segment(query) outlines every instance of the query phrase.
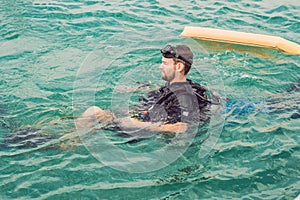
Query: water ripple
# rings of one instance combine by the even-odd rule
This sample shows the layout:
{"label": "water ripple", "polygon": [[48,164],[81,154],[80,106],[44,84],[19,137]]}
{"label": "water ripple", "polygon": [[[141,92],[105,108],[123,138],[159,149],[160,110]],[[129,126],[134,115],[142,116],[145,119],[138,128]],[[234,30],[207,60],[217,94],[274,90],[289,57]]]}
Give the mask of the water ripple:
{"label": "water ripple", "polygon": [[[127,1],[119,0],[115,2],[88,0],[83,2],[50,0],[52,1],[34,0],[25,2],[4,0],[0,2],[0,25],[1,31],[0,46],[0,64],[2,72],[0,79],[0,144],[1,148],[0,155],[0,187],[2,199],[63,199],[76,198],[130,199],[134,198],[145,199],[225,199],[229,197],[233,199],[294,199],[298,194],[299,183],[298,179],[299,143],[299,57],[287,55],[274,51],[264,53],[269,57],[257,57],[247,52],[223,51],[201,51],[197,54],[199,73],[190,73],[194,78],[210,85],[218,75],[225,85],[224,92],[228,98],[225,111],[226,122],[220,138],[207,157],[199,159],[198,152],[205,139],[205,135],[199,136],[187,151],[175,162],[163,169],[153,172],[137,174],[130,174],[114,170],[95,159],[82,144],[74,145],[74,149],[63,151],[52,147],[61,143],[57,140],[32,148],[2,148],[5,136],[19,131],[33,130],[27,127],[33,127],[56,138],[65,134],[74,133],[73,114],[78,115],[87,107],[95,103],[106,108],[112,107],[112,95],[114,88],[125,76],[130,81],[135,82],[146,78],[158,84],[156,76],[160,61],[159,50],[163,44],[183,42],[178,36],[185,25],[192,25],[280,36],[298,43],[300,28],[299,3],[295,1],[286,2],[252,1],[186,1],[179,4],[173,1]],[[144,151],[163,144],[164,139],[159,136],[139,143],[123,145],[121,137],[114,143],[125,148]],[[73,107],[73,95],[81,94],[77,108]],[[85,96],[91,93],[95,96],[86,100]],[[141,75],[139,70],[147,70],[148,74]],[[85,84],[74,85],[74,80]],[[115,139],[116,135],[110,135],[110,139]],[[201,62],[206,59],[210,64]],[[196,45],[193,50],[198,51]]]}

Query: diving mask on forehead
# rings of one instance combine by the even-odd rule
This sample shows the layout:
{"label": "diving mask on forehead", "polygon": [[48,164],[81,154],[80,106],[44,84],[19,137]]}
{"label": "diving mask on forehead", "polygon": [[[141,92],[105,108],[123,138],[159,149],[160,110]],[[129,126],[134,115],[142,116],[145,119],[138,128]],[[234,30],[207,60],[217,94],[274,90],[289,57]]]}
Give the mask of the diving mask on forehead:
{"label": "diving mask on forehead", "polygon": [[176,46],[175,47],[171,45],[167,45],[167,46],[160,50],[162,54],[163,57],[168,58],[177,58],[183,61],[189,65],[192,65],[192,63],[182,55],[179,52],[178,54],[178,50]]}

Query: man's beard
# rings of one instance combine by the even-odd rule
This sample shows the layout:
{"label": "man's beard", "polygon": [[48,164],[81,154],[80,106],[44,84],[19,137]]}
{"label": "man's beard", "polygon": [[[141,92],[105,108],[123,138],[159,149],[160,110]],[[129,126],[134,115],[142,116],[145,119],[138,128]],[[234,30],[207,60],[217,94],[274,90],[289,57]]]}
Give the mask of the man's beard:
{"label": "man's beard", "polygon": [[175,77],[175,73],[174,71],[171,75],[167,76],[166,73],[162,72],[162,79],[168,82],[171,82]]}

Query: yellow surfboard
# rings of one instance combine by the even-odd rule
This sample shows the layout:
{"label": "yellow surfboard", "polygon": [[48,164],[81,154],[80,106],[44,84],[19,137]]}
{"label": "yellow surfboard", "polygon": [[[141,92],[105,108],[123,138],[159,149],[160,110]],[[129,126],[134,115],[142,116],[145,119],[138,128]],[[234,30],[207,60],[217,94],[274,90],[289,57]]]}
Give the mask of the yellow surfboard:
{"label": "yellow surfboard", "polygon": [[194,38],[200,40],[218,42],[234,44],[250,46],[277,49],[285,52],[283,53],[300,55],[300,45],[280,37],[260,34],[247,33],[243,32],[233,31],[218,29],[208,28],[196,27],[186,26],[181,34],[182,37]]}

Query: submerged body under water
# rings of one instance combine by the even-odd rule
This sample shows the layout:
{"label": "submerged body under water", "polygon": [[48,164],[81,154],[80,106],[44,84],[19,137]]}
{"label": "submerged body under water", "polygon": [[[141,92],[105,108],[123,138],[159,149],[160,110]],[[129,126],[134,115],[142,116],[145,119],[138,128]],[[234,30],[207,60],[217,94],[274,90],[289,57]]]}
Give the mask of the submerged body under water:
{"label": "submerged body under water", "polygon": [[[226,99],[224,112],[223,115],[230,113],[230,115],[238,117],[250,115],[253,113],[265,112],[273,114],[278,113],[282,113],[286,110],[294,109],[294,112],[287,119],[295,120],[300,118],[300,99],[285,102],[283,97],[289,94],[294,94],[295,92],[299,92],[300,84],[300,78],[297,82],[290,84],[286,91],[279,94],[272,98],[262,102],[253,102],[237,100],[232,100]],[[50,147],[55,149],[59,148],[59,138],[56,137],[48,133],[43,132],[42,130],[34,127],[29,127],[20,129],[13,132],[4,136],[3,141],[0,148],[4,149],[11,148],[35,148],[48,142],[53,140],[57,140],[57,145]],[[135,136],[132,140],[128,140],[124,141],[124,144],[131,144],[145,140],[149,134],[143,135],[144,131],[143,130],[136,134],[131,134],[121,129],[117,126],[111,126],[104,128],[113,132],[111,133],[124,138],[129,138]],[[143,103],[145,108],[148,108],[150,106],[144,101],[147,101],[143,97]],[[201,124],[205,123],[209,123],[209,118],[205,117],[207,118]],[[208,110],[205,110],[205,114],[203,110],[202,115],[208,115]],[[138,110],[145,109],[140,107],[139,105]],[[75,138],[78,135],[73,134]],[[151,100],[150,104],[153,104]],[[151,96],[149,102],[152,98]]]}
{"label": "submerged body under water", "polygon": [[[190,127],[195,127],[202,126],[199,124],[209,123],[209,105],[218,98],[214,96],[214,100],[209,100],[206,95],[206,90],[200,85],[188,80],[187,84],[176,84],[171,86],[164,86],[158,89],[150,91],[146,96],[140,96],[139,101],[136,106],[131,106],[129,113],[129,117],[136,118],[141,121],[151,122],[155,123],[160,122],[171,124],[185,120],[186,123],[190,123]],[[2,148],[28,148],[30,147],[35,148],[48,142],[54,140],[56,140],[58,144],[51,148],[59,148],[59,142],[64,142],[49,133],[44,132],[40,129],[33,127],[26,127],[28,128],[19,129],[5,136],[3,140]],[[120,137],[126,138],[135,137],[131,140],[123,142],[126,143],[135,143],[146,139],[150,135],[154,135],[154,133],[147,133],[147,131],[143,129],[138,130],[124,130],[116,123],[111,123],[100,128],[108,130]],[[186,102],[194,104],[186,106],[189,108],[195,107],[195,109],[182,111],[181,104],[184,104],[185,102],[179,102],[177,97],[181,95],[193,96],[193,101]],[[69,139],[71,140],[76,138],[78,134],[72,134]],[[145,87],[144,83],[137,88]],[[64,135],[61,140],[65,140]],[[220,104],[219,98],[217,104]],[[97,127],[100,125],[96,125],[93,127]],[[185,114],[189,112],[189,115]]]}

